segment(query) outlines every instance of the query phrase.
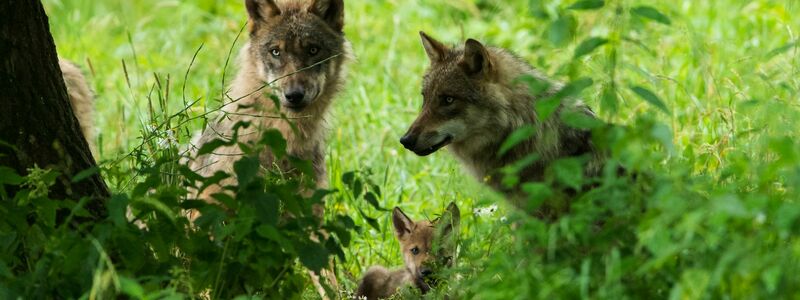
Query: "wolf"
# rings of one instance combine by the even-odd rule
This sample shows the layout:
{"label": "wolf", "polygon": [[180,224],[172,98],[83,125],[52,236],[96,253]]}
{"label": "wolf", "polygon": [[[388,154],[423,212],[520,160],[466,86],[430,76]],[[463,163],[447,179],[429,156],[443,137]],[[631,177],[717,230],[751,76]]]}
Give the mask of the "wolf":
{"label": "wolf", "polygon": [[[346,76],[346,63],[351,56],[351,47],[343,32],[345,7],[343,0],[282,0],[246,0],[245,5],[248,16],[249,41],[243,46],[238,58],[239,70],[223,102],[223,112],[219,119],[210,123],[195,143],[200,146],[215,140],[231,140],[235,135],[239,144],[253,144],[258,142],[265,130],[278,130],[286,140],[286,150],[290,156],[309,161],[314,165],[313,179],[317,188],[327,187],[327,175],[325,167],[325,128],[327,113],[335,97],[342,87]],[[242,154],[238,145],[216,148],[214,153],[195,157],[188,166],[202,176],[209,177],[219,171],[232,174],[234,162],[240,159]],[[258,155],[261,167],[276,169],[282,173],[297,174],[288,159],[276,159],[275,154],[266,150]],[[193,197],[214,204],[213,194],[224,192],[222,187],[236,182],[236,178],[229,178]],[[324,212],[324,205],[314,205],[314,214],[321,218]],[[324,290],[319,286],[317,274],[310,273],[318,290],[325,299]],[[237,130],[242,123],[250,123],[248,130]],[[195,210],[188,213],[191,220],[197,219],[198,214]],[[333,287],[337,285],[333,274],[327,276]]]}
{"label": "wolf", "polygon": [[457,235],[460,222],[460,212],[456,204],[451,202],[446,209],[442,216],[432,221],[412,221],[398,206],[393,209],[392,220],[396,238],[398,239],[405,264],[404,268],[393,270],[378,265],[370,267],[363,277],[356,292],[356,298],[364,297],[369,300],[389,298],[396,293],[398,289],[404,286],[411,285],[417,288],[424,294],[431,289],[431,284],[435,282],[435,271],[442,267],[451,267],[456,246],[455,235]]}
{"label": "wolf", "polygon": [[[271,0],[246,0],[245,5],[249,16],[248,27],[250,38],[241,51],[238,60],[240,70],[233,81],[222,108],[222,116],[215,122],[211,122],[196,142],[198,147],[216,139],[230,140],[239,123],[247,122],[251,124],[249,131],[238,130],[238,142],[248,144],[256,143],[264,130],[271,129],[279,131],[287,141],[287,151],[289,155],[312,162],[316,187],[327,186],[327,174],[325,168],[325,127],[328,110],[335,96],[341,89],[346,76],[345,63],[351,55],[350,45],[343,33],[344,19],[344,0],[281,1]],[[237,145],[217,148],[214,153],[197,157],[190,163],[190,167],[201,175],[207,177],[219,171],[233,174],[233,163],[241,158],[242,153]],[[272,152],[264,152],[259,158],[261,165],[268,168],[275,167],[283,172],[292,172],[291,164],[286,160],[277,160]],[[210,202],[214,202],[210,195],[220,192],[222,186],[234,183],[236,179],[229,179],[216,186],[207,189],[196,198]],[[315,212],[322,216],[322,207],[315,208]],[[271,99],[270,94],[274,95],[277,101]]]}
{"label": "wolf", "polygon": [[[518,174],[522,182],[540,181],[544,179],[546,168],[554,161],[561,158],[582,156],[588,158],[584,172],[591,177],[598,174],[602,167],[605,155],[593,144],[591,131],[568,127],[559,116],[567,111],[581,114],[589,118],[596,118],[594,112],[581,101],[564,101],[548,119],[544,120],[538,117],[534,105],[539,100],[558,93],[564,86],[548,78],[522,59],[505,49],[485,46],[475,39],[467,39],[463,46],[449,47],[420,31],[423,47],[430,61],[430,66],[424,75],[422,91],[423,101],[421,112],[400,141],[404,147],[421,156],[427,156],[446,146],[463,165],[480,181],[505,194],[518,208],[527,209],[523,193],[519,188],[509,188],[503,185],[499,170],[532,155],[536,155],[537,159]],[[533,136],[521,142],[503,155],[498,155],[502,145],[515,130],[530,124],[536,131]],[[532,92],[528,85],[518,79],[526,75],[550,87],[538,93]],[[557,209],[544,205],[532,213],[536,215],[551,215]]]}
{"label": "wolf", "polygon": [[88,84],[88,82],[81,70],[73,63],[60,57],[58,61],[61,70],[63,79],[65,83],[71,106],[75,115],[78,120],[83,134],[90,147],[92,153],[96,154],[95,133],[94,126],[94,116],[95,112],[94,105],[94,95]]}

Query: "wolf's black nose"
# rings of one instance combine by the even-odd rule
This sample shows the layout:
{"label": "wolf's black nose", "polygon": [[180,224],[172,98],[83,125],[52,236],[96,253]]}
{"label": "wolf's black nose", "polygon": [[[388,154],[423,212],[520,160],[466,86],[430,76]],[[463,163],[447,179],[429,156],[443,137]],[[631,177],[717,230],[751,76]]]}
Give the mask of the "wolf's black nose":
{"label": "wolf's black nose", "polygon": [[420,270],[420,274],[424,277],[428,277],[429,276],[433,273],[431,269],[427,268],[424,268]]}
{"label": "wolf's black nose", "polygon": [[416,142],[416,137],[410,134],[404,135],[406,136],[401,137],[400,142],[405,148],[410,150],[415,146]]}
{"label": "wolf's black nose", "polygon": [[294,90],[296,91],[291,91],[287,93],[284,95],[287,101],[292,104],[298,104],[302,102],[304,98],[304,92],[299,90]]}

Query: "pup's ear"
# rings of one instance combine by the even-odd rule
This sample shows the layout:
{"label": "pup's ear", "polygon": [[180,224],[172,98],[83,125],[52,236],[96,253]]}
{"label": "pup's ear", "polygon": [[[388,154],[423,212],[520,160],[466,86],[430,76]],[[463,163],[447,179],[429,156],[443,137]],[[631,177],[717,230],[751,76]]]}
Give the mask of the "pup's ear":
{"label": "pup's ear", "polygon": [[344,0],[315,0],[309,7],[309,12],[318,16],[324,20],[337,32],[342,32],[344,24]]}
{"label": "pup's ear", "polygon": [[472,39],[468,39],[465,44],[464,55],[459,63],[462,69],[469,75],[487,74],[491,70],[492,66],[491,59],[488,51],[479,41]]}
{"label": "pup's ear", "polygon": [[440,42],[427,35],[425,32],[420,31],[421,41],[422,39],[422,44],[431,62],[433,63],[442,61],[449,50],[449,48]]}
{"label": "pup's ear", "polygon": [[403,239],[405,235],[410,234],[413,227],[414,223],[398,206],[393,209],[392,219],[395,231],[395,235],[396,235],[398,239]]}
{"label": "pup's ear", "polygon": [[440,218],[438,222],[441,227],[441,235],[446,236],[452,233],[454,229],[459,227],[460,221],[460,210],[454,202],[451,202],[448,206],[445,211]]}
{"label": "pup's ear", "polygon": [[274,0],[245,0],[245,5],[249,16],[251,27],[251,31],[260,22],[266,21],[268,19],[277,16],[281,14],[281,12]]}

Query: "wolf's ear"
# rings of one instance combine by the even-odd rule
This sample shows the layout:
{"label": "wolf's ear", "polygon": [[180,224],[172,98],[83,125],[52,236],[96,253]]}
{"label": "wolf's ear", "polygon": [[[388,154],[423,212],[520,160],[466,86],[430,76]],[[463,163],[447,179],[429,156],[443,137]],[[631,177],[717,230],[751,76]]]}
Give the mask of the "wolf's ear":
{"label": "wolf's ear", "polygon": [[410,234],[414,223],[398,206],[393,209],[392,219],[396,235],[398,239],[402,239],[405,235]]}
{"label": "wolf's ear", "polygon": [[434,39],[425,33],[420,30],[421,41],[422,39],[422,44],[429,58],[432,63],[442,61],[449,50],[449,48],[440,42]]}
{"label": "wolf's ear", "polygon": [[460,210],[454,202],[451,202],[446,209],[439,221],[442,229],[441,234],[444,236],[446,236],[453,232],[454,228],[458,228],[460,224]]}
{"label": "wolf's ear", "polygon": [[488,50],[479,41],[472,39],[468,39],[465,44],[464,55],[459,64],[464,71],[469,75],[475,75],[488,73],[491,70],[492,66]]}
{"label": "wolf's ear", "polygon": [[281,12],[274,0],[245,0],[245,5],[248,12],[251,23],[251,27],[258,23],[281,14]]}
{"label": "wolf's ear", "polygon": [[327,22],[335,31],[340,32],[343,30],[344,22],[344,0],[315,0],[309,7],[309,13],[312,13],[318,16]]}

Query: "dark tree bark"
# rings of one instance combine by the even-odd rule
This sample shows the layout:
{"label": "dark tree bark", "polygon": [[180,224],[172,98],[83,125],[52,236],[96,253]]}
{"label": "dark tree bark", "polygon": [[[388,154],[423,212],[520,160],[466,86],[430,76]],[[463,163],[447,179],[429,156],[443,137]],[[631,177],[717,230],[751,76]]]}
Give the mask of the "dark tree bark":
{"label": "dark tree bark", "polygon": [[85,196],[93,198],[86,206],[94,217],[105,216],[105,200],[109,195],[108,188],[98,173],[77,183],[72,183],[71,179],[79,172],[97,166],[87,143],[81,132],[78,121],[73,113],[59,66],[54,41],[50,33],[48,20],[40,0],[0,0],[0,140],[6,145],[0,144],[0,165],[12,168],[22,175],[27,174],[27,169],[35,166],[55,169],[62,174],[50,193],[52,199],[78,199]]}

